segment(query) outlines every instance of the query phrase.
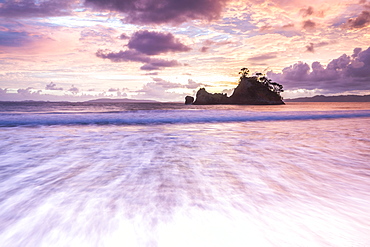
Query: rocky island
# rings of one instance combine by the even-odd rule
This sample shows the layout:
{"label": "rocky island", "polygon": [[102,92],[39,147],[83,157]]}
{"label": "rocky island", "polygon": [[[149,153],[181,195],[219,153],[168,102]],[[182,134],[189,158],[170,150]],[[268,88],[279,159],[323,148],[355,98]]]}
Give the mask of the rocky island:
{"label": "rocky island", "polygon": [[267,78],[261,73],[256,73],[252,76],[249,76],[249,71],[247,68],[243,68],[239,74],[241,75],[238,86],[234,89],[233,93],[229,98],[227,94],[219,93],[210,93],[205,90],[205,88],[201,88],[197,91],[195,102],[193,97],[187,95],[185,99],[185,104],[203,105],[220,104],[252,105],[275,105],[284,104],[280,92],[283,92],[283,86]]}

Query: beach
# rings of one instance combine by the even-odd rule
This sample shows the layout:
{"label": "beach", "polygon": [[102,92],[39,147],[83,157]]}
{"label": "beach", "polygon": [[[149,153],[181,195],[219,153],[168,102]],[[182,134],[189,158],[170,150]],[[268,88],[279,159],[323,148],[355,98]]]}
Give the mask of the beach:
{"label": "beach", "polygon": [[370,103],[291,103],[275,106],[187,106],[175,103],[132,104],[106,103],[0,103],[0,246],[369,246],[370,214],[368,208],[370,201],[370,135],[368,129],[370,122]]}

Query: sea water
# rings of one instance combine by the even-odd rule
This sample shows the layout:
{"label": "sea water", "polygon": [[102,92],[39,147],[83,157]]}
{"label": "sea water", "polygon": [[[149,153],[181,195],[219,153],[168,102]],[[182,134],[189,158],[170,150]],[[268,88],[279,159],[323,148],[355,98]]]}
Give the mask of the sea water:
{"label": "sea water", "polygon": [[276,106],[186,106],[182,104],[150,104],[39,102],[1,102],[0,107],[0,246],[243,246],[370,246],[370,103],[292,103]]}

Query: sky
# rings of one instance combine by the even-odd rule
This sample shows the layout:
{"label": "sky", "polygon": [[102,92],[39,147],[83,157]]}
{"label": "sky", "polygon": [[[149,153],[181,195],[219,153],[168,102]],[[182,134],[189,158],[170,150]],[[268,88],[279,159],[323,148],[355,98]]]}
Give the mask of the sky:
{"label": "sky", "polygon": [[194,95],[200,87],[204,87],[210,92],[221,92],[231,94],[238,81],[238,72],[245,66],[253,73],[260,72],[284,86],[283,98],[309,97],[316,95],[370,94],[370,0],[245,0],[77,0],[0,0],[0,100],[15,100],[82,101],[99,98],[117,98],[146,99],[170,102],[182,102],[186,95]]}

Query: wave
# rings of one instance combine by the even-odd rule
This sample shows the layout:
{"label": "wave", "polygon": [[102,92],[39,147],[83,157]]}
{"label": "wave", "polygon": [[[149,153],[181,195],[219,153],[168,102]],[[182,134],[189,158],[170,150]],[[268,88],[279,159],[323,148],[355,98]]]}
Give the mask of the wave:
{"label": "wave", "polygon": [[152,110],[148,111],[107,112],[101,113],[47,113],[7,114],[0,114],[0,127],[32,126],[55,125],[130,125],[161,124],[176,124],[199,123],[245,122],[256,121],[277,121],[308,120],[335,119],[344,118],[363,118],[370,117],[370,110],[342,111],[318,111],[312,112],[308,111],[290,112],[256,112],[236,111],[202,110]]}

